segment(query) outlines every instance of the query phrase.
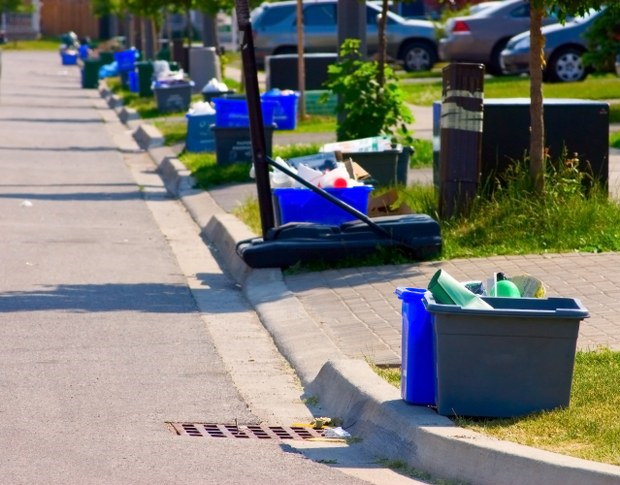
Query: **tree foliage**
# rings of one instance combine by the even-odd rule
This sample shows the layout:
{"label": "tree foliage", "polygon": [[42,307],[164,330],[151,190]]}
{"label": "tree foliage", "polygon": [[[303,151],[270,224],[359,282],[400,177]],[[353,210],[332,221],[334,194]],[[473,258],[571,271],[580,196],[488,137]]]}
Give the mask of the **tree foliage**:
{"label": "tree foliage", "polygon": [[620,53],[620,3],[618,4],[610,5],[604,13],[596,19],[593,24],[584,35],[587,37],[589,50],[584,56],[584,62],[599,71],[612,71],[614,68],[614,60],[616,55]]}

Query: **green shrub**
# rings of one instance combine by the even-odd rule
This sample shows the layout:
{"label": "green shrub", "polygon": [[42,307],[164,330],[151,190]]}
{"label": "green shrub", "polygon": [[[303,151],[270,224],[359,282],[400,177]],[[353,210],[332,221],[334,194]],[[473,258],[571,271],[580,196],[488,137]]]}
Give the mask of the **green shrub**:
{"label": "green shrub", "polygon": [[328,79],[324,85],[339,98],[337,109],[341,119],[337,126],[337,140],[357,139],[385,134],[397,138],[401,137],[411,140],[405,123],[413,122],[413,117],[404,102],[403,95],[394,72],[389,66],[385,67],[385,84],[382,88],[377,81],[379,64],[375,61],[363,61],[359,49],[360,41],[356,39],[346,39],[340,50],[340,61],[328,67]]}
{"label": "green shrub", "polygon": [[616,4],[608,5],[607,10],[601,14],[584,34],[588,42],[589,50],[584,56],[584,62],[598,71],[609,72],[614,71],[614,63],[616,55],[620,53],[620,5]]}

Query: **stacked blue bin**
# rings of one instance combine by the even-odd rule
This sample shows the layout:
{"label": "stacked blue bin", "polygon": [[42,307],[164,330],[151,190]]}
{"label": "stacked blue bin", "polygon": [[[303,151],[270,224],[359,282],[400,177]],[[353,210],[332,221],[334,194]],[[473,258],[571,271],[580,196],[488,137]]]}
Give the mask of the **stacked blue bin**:
{"label": "stacked blue bin", "polygon": [[215,151],[215,141],[213,131],[210,126],[215,122],[215,115],[198,115],[186,114],[187,124],[186,149],[190,152],[196,152]]}
{"label": "stacked blue bin", "polygon": [[261,97],[262,101],[268,100],[276,103],[273,120],[279,130],[294,130],[297,126],[297,117],[299,93],[292,91],[282,91],[278,89],[273,89],[263,94]]}
{"label": "stacked blue bin", "polygon": [[138,57],[138,51],[133,48],[114,53],[114,59],[117,63],[119,72],[126,72],[131,71],[135,69],[135,63]]}
{"label": "stacked blue bin", "polygon": [[[247,101],[241,98],[214,98],[212,102],[216,109],[215,123],[211,128],[214,134],[215,141],[216,157],[218,165],[228,165],[232,163],[252,161],[252,150],[249,126],[249,117]],[[272,136],[275,125],[273,121],[274,113],[277,103],[265,99],[261,104],[267,154],[271,157]]]}

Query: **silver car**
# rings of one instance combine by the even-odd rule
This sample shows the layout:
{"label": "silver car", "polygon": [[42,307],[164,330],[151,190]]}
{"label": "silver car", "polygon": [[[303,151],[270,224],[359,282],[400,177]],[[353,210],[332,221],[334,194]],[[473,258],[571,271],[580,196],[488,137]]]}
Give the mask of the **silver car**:
{"label": "silver car", "polygon": [[[388,55],[403,62],[404,69],[408,71],[429,70],[437,60],[437,47],[433,22],[423,20],[405,19],[389,11],[386,30]],[[273,3],[265,3],[253,11],[251,16],[253,29],[255,36],[254,41],[256,57],[259,64],[264,64],[265,57],[271,55],[297,53],[296,20],[296,0]],[[337,0],[305,0],[303,5],[305,52],[338,52],[337,27]],[[367,14],[366,31],[368,55],[378,50],[377,18],[381,7],[369,2],[366,6]]]}
{"label": "silver car", "polygon": [[[543,27],[542,33],[545,38],[544,53],[546,61],[546,66],[543,74],[545,81],[558,82],[571,82],[584,80],[589,71],[582,61],[582,57],[587,49],[587,43],[583,34],[604,10],[596,11],[592,10],[584,16],[576,18],[564,25],[556,24]],[[501,62],[506,73],[511,74],[529,72],[530,34],[528,30],[512,38],[501,55]]]}
{"label": "silver car", "polygon": [[[439,43],[439,55],[442,60],[452,62],[470,62],[486,64],[487,72],[496,75],[502,74],[500,63],[500,55],[506,44],[512,36],[529,29],[530,21],[529,13],[530,9],[529,1],[523,0],[505,0],[482,9],[472,15],[452,18],[447,22],[445,27],[446,37],[441,39]],[[543,20],[544,25],[557,22],[557,18],[551,14]]]}

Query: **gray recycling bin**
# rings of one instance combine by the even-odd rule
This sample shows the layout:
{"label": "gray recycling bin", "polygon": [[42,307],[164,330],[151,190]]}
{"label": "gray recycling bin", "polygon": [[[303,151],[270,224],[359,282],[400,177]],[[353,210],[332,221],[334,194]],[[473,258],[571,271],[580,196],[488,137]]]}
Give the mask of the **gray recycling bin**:
{"label": "gray recycling bin", "polygon": [[569,402],[577,338],[580,321],[590,315],[578,300],[569,298],[550,298],[546,299],[482,297],[493,309],[469,309],[454,305],[437,304],[428,292],[424,298],[424,304],[432,319],[434,339],[436,370],[436,384],[435,397],[438,413],[444,415],[495,417],[511,417],[568,406]]}

